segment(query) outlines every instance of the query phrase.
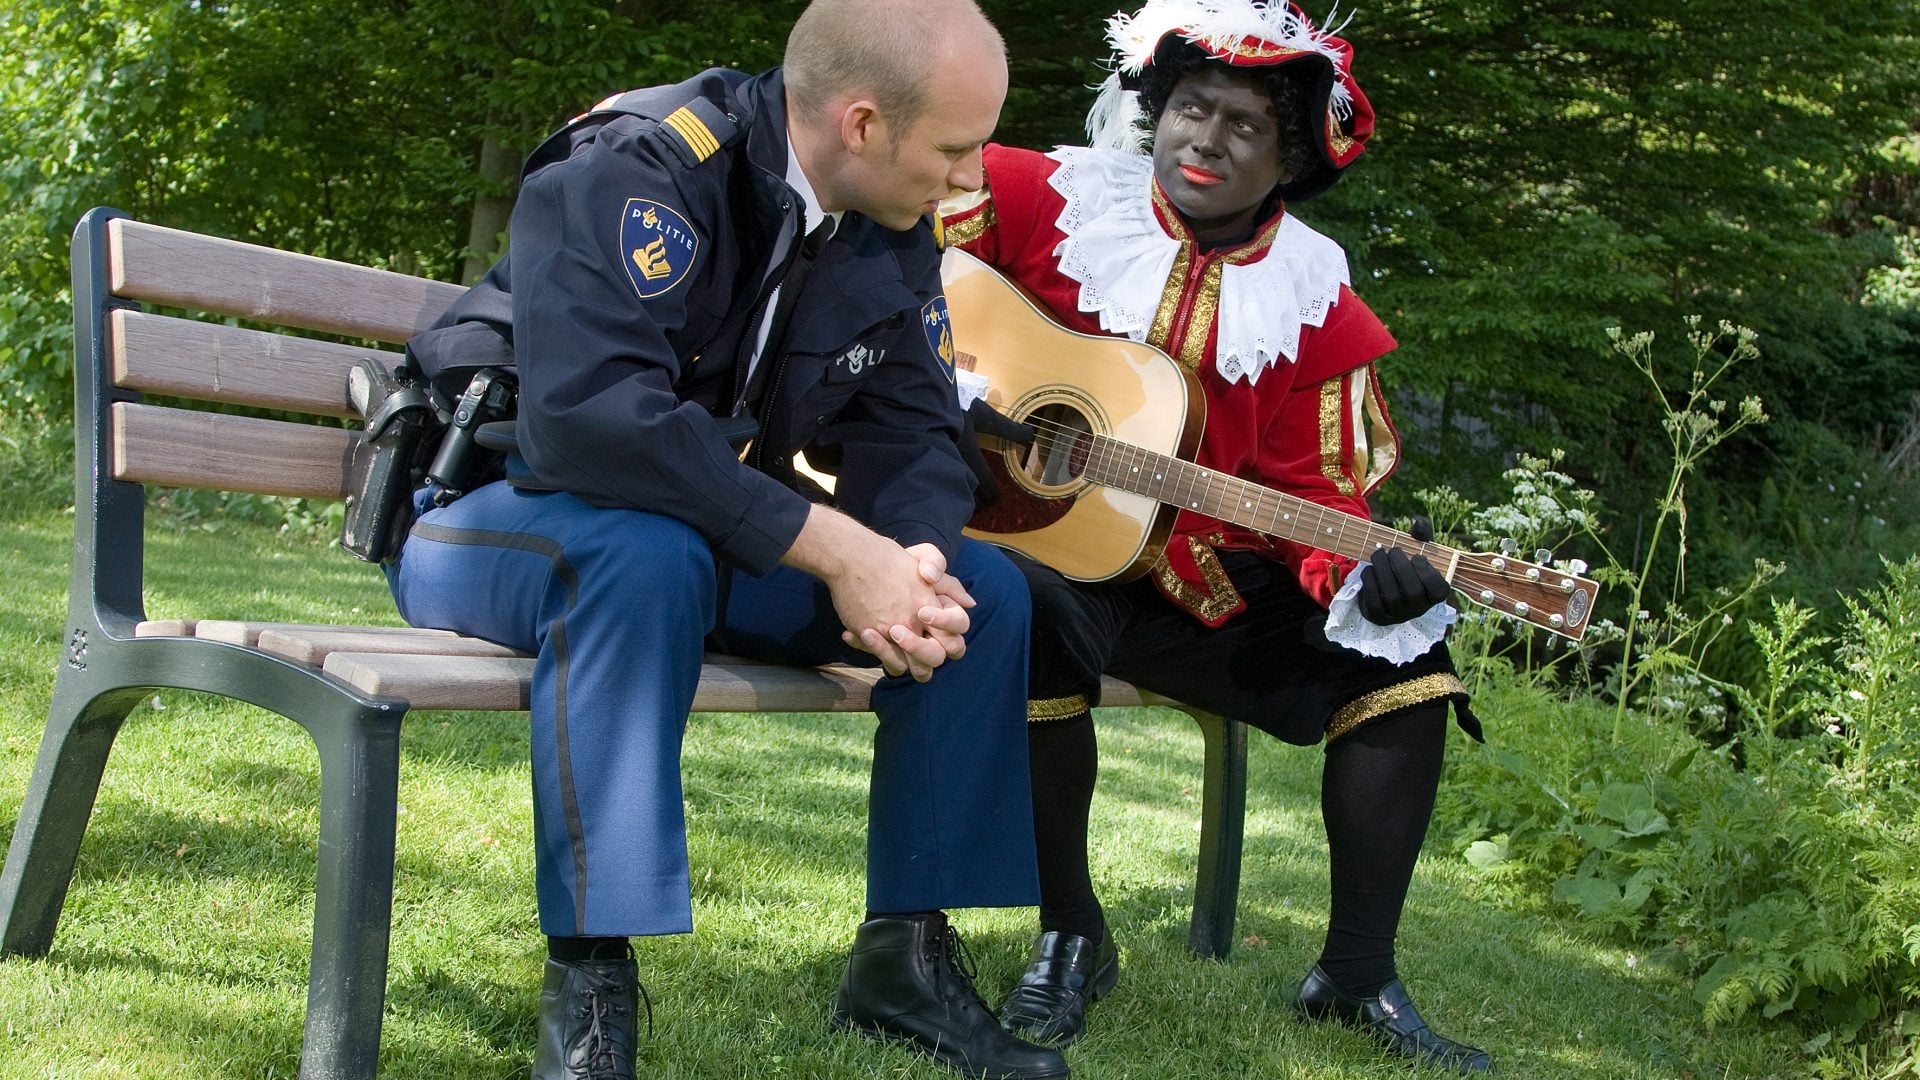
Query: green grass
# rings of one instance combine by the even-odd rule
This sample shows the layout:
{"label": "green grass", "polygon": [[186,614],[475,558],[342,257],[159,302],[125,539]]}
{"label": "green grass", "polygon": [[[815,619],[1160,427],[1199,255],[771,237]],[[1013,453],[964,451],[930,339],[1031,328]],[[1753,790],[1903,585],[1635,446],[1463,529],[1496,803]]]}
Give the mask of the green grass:
{"label": "green grass", "polygon": [[[162,692],[135,713],[116,744],[51,955],[0,962],[0,1077],[290,1077],[297,1073],[310,919],[318,773],[312,748],[295,724],[234,701]],[[687,736],[686,768],[697,934],[639,942],[637,958],[657,1016],[642,1073],[667,1077],[939,1077],[945,1074],[906,1053],[829,1032],[824,1017],[861,904],[868,720],[848,716],[716,715],[696,717]],[[1126,964],[1118,991],[1094,1011],[1095,1034],[1069,1052],[1077,1078],[1295,1077],[1334,1080],[1411,1075],[1351,1032],[1296,1022],[1284,1006],[1320,944],[1326,900],[1324,850],[1317,813],[1318,751],[1256,740],[1237,949],[1225,964],[1194,959],[1185,950],[1199,809],[1200,739],[1178,714],[1144,710],[1103,715],[1104,769],[1096,805],[1096,867]],[[532,1048],[541,953],[532,893],[525,719],[519,715],[428,713],[408,720],[404,745],[394,929],[382,1058],[385,1077],[523,1077]],[[1401,939],[1401,970],[1438,1029],[1493,1051],[1501,1077],[1587,1080],[1796,1076],[1799,1058],[1786,1031],[1702,1028],[1684,983],[1560,923],[1543,907],[1513,900],[1451,855],[1430,850],[1417,875]],[[379,576],[325,544],[243,524],[167,524],[150,528],[149,615],[394,622]],[[72,517],[42,502],[0,510],[0,832],[10,835],[36,749],[59,650]],[[1030,939],[1032,910],[958,912],[990,1002],[1016,978]]]}

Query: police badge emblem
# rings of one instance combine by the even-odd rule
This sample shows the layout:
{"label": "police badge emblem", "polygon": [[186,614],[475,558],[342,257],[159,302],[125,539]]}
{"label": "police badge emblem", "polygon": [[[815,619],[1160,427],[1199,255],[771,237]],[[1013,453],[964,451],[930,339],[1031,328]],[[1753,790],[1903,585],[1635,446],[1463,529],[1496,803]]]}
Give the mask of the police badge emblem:
{"label": "police badge emblem", "polygon": [[955,377],[955,366],[956,356],[948,307],[944,296],[938,296],[923,307],[921,317],[926,338],[930,349],[938,359],[940,368],[951,383]]}
{"label": "police badge emblem", "polygon": [[650,199],[632,198],[627,201],[621,217],[620,244],[627,273],[641,299],[648,299],[662,295],[682,282],[692,268],[700,241],[689,221],[677,211]]}

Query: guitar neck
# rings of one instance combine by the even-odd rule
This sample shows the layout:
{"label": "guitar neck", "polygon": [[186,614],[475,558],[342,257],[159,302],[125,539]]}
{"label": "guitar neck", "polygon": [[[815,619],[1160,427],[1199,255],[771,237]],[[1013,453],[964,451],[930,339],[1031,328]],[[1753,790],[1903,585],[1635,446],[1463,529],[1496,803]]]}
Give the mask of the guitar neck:
{"label": "guitar neck", "polygon": [[1423,554],[1450,579],[1455,550],[1444,545],[1419,542],[1403,532],[1220,472],[1099,435],[1080,436],[1087,440],[1084,477],[1103,485],[1135,493],[1265,534],[1364,562],[1378,548],[1397,546],[1411,554]]}

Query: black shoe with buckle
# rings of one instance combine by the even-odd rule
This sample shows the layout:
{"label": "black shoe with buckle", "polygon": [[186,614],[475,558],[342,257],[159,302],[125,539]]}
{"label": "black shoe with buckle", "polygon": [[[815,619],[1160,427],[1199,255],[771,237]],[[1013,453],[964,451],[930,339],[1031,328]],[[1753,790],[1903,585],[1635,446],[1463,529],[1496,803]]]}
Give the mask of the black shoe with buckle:
{"label": "black shoe with buckle", "polygon": [[1305,979],[1294,1002],[1294,1009],[1311,1020],[1334,1020],[1359,1027],[1388,1050],[1421,1063],[1444,1068],[1462,1076],[1492,1070],[1489,1053],[1445,1038],[1432,1031],[1417,1012],[1402,982],[1397,978],[1386,984],[1375,997],[1356,998],[1341,990],[1317,964]]}
{"label": "black shoe with buckle", "polygon": [[[636,998],[646,1001],[631,957],[619,960],[565,961],[549,958],[546,962],[541,1002],[539,1039],[532,1071],[532,1080],[634,1080],[637,1047]],[[648,1001],[649,1029],[651,1025],[651,1007]]]}
{"label": "black shoe with buckle", "polygon": [[1120,975],[1117,947],[1110,929],[1097,947],[1088,937],[1056,931],[1043,932],[1035,942],[1031,963],[1001,1007],[1001,1022],[1010,1032],[1035,1043],[1065,1047],[1084,1034],[1086,1008],[1112,990]]}
{"label": "black shoe with buckle", "polygon": [[870,1037],[907,1043],[962,1075],[985,1080],[1060,1080],[1071,1075],[1066,1062],[1057,1051],[1023,1042],[1003,1029],[974,987],[972,966],[957,933],[940,912],[870,919],[859,927],[830,1016],[832,1024]]}

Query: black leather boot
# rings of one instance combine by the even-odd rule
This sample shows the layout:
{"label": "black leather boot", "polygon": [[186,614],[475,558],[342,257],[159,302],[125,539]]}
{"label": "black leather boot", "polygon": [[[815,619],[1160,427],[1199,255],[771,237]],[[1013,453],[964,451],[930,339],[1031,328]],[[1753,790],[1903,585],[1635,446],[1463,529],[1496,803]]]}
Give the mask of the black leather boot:
{"label": "black leather boot", "polygon": [[641,993],[634,960],[568,962],[550,958],[546,962],[540,1012],[540,1029],[532,1073],[533,1080],[634,1080],[637,1036],[636,999]]}
{"label": "black leather boot", "polygon": [[869,1036],[906,1042],[962,1075],[989,1080],[1053,1080],[1070,1076],[1069,1067],[1057,1051],[1024,1043],[1005,1031],[972,985],[973,973],[958,936],[942,913],[871,919],[860,926],[830,1015],[831,1023]]}
{"label": "black leather boot", "polygon": [[1085,1012],[1090,1003],[1101,999],[1113,988],[1119,976],[1117,947],[1110,929],[1097,947],[1087,937],[1050,930],[1040,935],[1034,946],[1030,965],[1000,1009],[1003,1026],[1018,1036],[1040,1044],[1066,1046],[1078,1039],[1085,1031]]}
{"label": "black leather boot", "polygon": [[1311,1020],[1334,1020],[1357,1026],[1391,1051],[1424,1064],[1437,1066],[1461,1075],[1491,1071],[1490,1055],[1485,1051],[1444,1038],[1428,1028],[1411,1001],[1403,984],[1397,978],[1386,984],[1376,997],[1357,998],[1344,993],[1317,964],[1305,979],[1293,1004],[1296,1010]]}

